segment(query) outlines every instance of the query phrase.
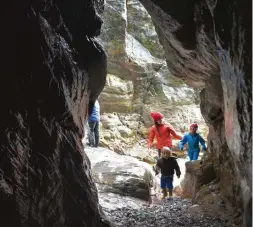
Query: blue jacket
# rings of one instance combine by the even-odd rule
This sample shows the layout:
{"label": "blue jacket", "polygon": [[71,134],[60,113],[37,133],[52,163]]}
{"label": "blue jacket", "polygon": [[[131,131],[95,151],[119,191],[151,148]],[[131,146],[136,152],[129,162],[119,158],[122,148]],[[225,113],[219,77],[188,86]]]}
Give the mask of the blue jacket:
{"label": "blue jacket", "polygon": [[183,138],[180,142],[180,143],[179,147],[182,151],[184,146],[187,142],[188,144],[188,151],[191,151],[196,150],[200,151],[199,144],[199,142],[202,146],[202,149],[205,150],[206,150],[205,140],[197,133],[198,134],[193,135],[189,133],[185,135],[184,136]]}
{"label": "blue jacket", "polygon": [[100,121],[100,106],[98,102],[99,101],[96,101],[92,110],[92,112],[89,118],[89,122],[93,122]]}

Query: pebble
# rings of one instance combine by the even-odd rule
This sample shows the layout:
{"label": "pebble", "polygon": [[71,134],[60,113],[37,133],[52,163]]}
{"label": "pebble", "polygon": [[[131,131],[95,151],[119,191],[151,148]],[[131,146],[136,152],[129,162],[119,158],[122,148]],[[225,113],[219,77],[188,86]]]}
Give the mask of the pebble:
{"label": "pebble", "polygon": [[141,209],[123,208],[111,211],[105,210],[107,217],[113,222],[116,227],[169,227],[167,226],[176,227],[186,226],[199,227],[224,227],[226,224],[217,218],[207,218],[198,219],[186,213],[186,211],[191,205],[190,200],[178,198],[174,198],[171,200],[165,200],[162,204],[149,207],[142,207]]}

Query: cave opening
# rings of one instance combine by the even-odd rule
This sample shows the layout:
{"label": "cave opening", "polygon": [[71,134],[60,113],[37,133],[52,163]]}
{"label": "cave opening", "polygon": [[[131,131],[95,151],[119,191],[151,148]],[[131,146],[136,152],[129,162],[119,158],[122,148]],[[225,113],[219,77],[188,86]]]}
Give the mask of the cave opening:
{"label": "cave opening", "polygon": [[[107,1],[103,18],[104,23],[98,39],[104,47],[108,57],[108,73],[105,87],[99,98],[101,109],[101,145],[118,154],[133,157],[145,162],[152,166],[156,163],[157,155],[156,149],[150,154],[147,150],[148,145],[149,129],[154,124],[149,112],[155,111],[162,112],[165,120],[173,125],[182,134],[188,133],[190,124],[194,122],[199,124],[199,131],[210,147],[208,152],[201,152],[200,160],[193,164],[186,161],[187,152],[179,152],[179,141],[175,140],[172,149],[183,170],[183,177],[175,181],[174,194],[182,198],[191,198],[192,205],[185,212],[192,215],[209,217],[219,220],[216,224],[220,226],[230,223],[245,223],[245,216],[241,210],[245,209],[246,214],[248,209],[244,204],[248,202],[249,194],[245,195],[240,185],[232,185],[236,188],[232,193],[227,191],[225,182],[230,182],[236,174],[240,177],[241,173],[235,173],[236,164],[228,156],[230,148],[226,141],[231,125],[229,122],[224,129],[223,116],[223,93],[224,85],[220,79],[217,60],[214,51],[200,45],[208,45],[209,40],[201,32],[212,32],[212,19],[208,8],[202,5],[198,6],[204,15],[196,15],[194,2],[189,2],[178,14],[169,8],[176,9],[180,3],[159,3],[155,4],[151,1],[144,1],[126,0],[119,4],[112,1]],[[140,189],[137,185],[130,180],[133,189],[126,184],[121,188],[124,192],[111,189],[112,195],[120,196],[113,202],[126,204],[121,209],[134,209],[144,202],[132,201],[136,199],[149,200],[149,205],[159,203],[157,198],[151,196],[160,195],[159,184],[154,175],[149,191],[149,197],[142,189],[143,195],[139,194]],[[119,166],[129,161],[124,160],[114,165],[108,164],[112,169],[120,171],[106,183],[113,184],[119,177],[122,170]],[[110,210],[110,203],[103,198],[109,196],[99,187],[99,193],[103,195],[100,199],[105,207]],[[206,20],[205,28],[198,32],[198,20]],[[116,223],[120,215],[106,211]],[[126,168],[128,178],[134,178],[129,172],[141,171],[137,169]],[[184,51],[181,59],[169,52]],[[242,200],[236,200],[232,199],[236,194],[242,196]],[[225,110],[229,116],[224,117],[231,120],[231,110]],[[99,185],[103,174],[100,166],[98,172],[100,176]],[[180,44],[173,43],[173,39],[178,39]],[[222,173],[224,164],[229,167]],[[106,172],[105,179],[112,173]],[[120,224],[132,223],[125,220]],[[210,56],[202,56],[209,51]],[[207,135],[211,126],[211,136]],[[198,54],[204,58],[199,61]],[[205,74],[209,74],[210,78],[205,78]],[[166,16],[167,9],[171,16]],[[220,155],[221,151],[227,155]],[[89,150],[89,155],[94,156]],[[179,65],[175,70],[175,64]],[[122,195],[126,197],[122,201]],[[226,198],[229,193],[230,199]],[[235,213],[237,218],[232,217]],[[164,11],[160,8],[164,7]],[[225,135],[221,135],[225,131]]]}
{"label": "cave opening", "polygon": [[[92,0],[78,1],[58,0],[48,1],[12,0],[3,5],[1,25],[2,31],[0,93],[1,100],[0,143],[0,226],[31,227],[62,227],[85,226],[91,227],[132,226],[250,226],[252,219],[252,69],[252,16],[250,0],[185,1],[140,0],[148,12],[136,1],[108,0],[105,6],[103,0]],[[160,193],[160,185],[156,183],[152,164],[157,160],[145,158],[147,141],[143,140],[139,147],[130,150],[139,152],[129,155],[122,155],[126,148],[126,144],[134,144],[147,135],[148,123],[152,124],[150,116],[150,110],[160,111],[178,126],[175,120],[189,122],[190,108],[185,116],[174,112],[185,112],[186,106],[193,104],[201,118],[198,104],[208,126],[208,146],[211,156],[201,158],[202,162],[186,162],[181,156],[177,159],[186,169],[184,191],[175,188],[175,194],[185,193],[186,199],[176,198],[165,200],[155,200],[153,196]],[[110,114],[101,120],[104,129],[102,141],[104,147],[92,148],[84,145],[81,140],[84,135],[84,125],[95,101],[104,87],[106,81],[106,87],[99,98],[106,113],[112,108],[121,114]],[[194,96],[194,91],[191,87],[201,89],[200,96]],[[105,22],[101,36],[97,37],[101,30],[102,18]],[[173,107],[166,112],[168,100]],[[116,38],[110,43],[107,35]],[[172,79],[171,74],[177,76],[180,80]],[[139,16],[133,23],[133,15]],[[108,63],[104,48],[108,52]],[[190,87],[181,83],[183,79]]]}
{"label": "cave opening", "polygon": [[106,51],[108,58],[108,64],[106,85],[98,99],[101,107],[101,143],[121,152],[125,149],[130,149],[139,140],[147,139],[148,132],[153,123],[150,112],[155,111],[163,113],[166,121],[172,124],[177,130],[183,134],[188,133],[190,124],[196,122],[199,124],[199,130],[206,139],[208,134],[208,128],[201,114],[200,107],[200,98],[199,93],[203,87],[194,88],[188,85],[180,78],[175,77],[168,69],[164,49],[160,43],[158,35],[151,18],[149,14],[139,1],[124,1],[120,4],[115,3],[108,1],[105,6],[105,10],[103,16],[103,23],[100,35],[98,39]]}
{"label": "cave opening", "polygon": [[[115,223],[121,214],[118,209],[128,211],[130,216],[137,209],[145,206],[161,205],[164,214],[169,207],[176,214],[175,210],[182,206],[189,207],[177,215],[183,218],[194,213],[199,213],[195,221],[203,215],[208,215],[211,219],[203,225],[210,226],[210,220],[217,219],[216,226],[222,226],[222,220],[219,224],[220,212],[212,212],[215,206],[224,200],[215,197],[218,192],[218,183],[213,166],[210,160],[210,153],[201,150],[199,160],[194,164],[188,163],[187,149],[180,151],[179,146],[179,140],[173,138],[173,153],[177,158],[182,174],[180,178],[174,178],[175,209],[168,204],[162,207],[159,177],[155,176],[152,167],[156,165],[157,155],[157,150],[153,149],[150,156],[148,149],[148,143],[149,131],[154,122],[150,114],[153,110],[163,113],[165,120],[171,124],[181,135],[188,134],[191,123],[198,123],[200,133],[207,143],[208,127],[201,113],[200,106],[200,91],[204,88],[203,84],[194,87],[188,85],[180,78],[174,77],[168,69],[165,50],[160,43],[159,38],[151,17],[140,1],[129,0],[118,3],[111,1],[107,1],[104,9],[101,33],[98,39],[106,51],[108,58],[108,67],[106,83],[104,88],[98,99],[101,108],[100,127],[100,148],[86,147],[86,152],[91,161],[92,168],[97,185],[100,202],[106,213]],[[202,188],[214,188],[214,196],[210,196],[211,192],[201,199],[195,195]],[[213,205],[198,206],[204,201],[212,201]],[[204,171],[200,171],[199,165],[205,159]],[[120,224],[131,224],[131,219],[128,223],[124,217]],[[194,177],[197,171],[201,172],[198,178]],[[140,222],[137,226],[141,225],[154,226]],[[177,219],[175,225],[176,227],[181,220]],[[89,136],[83,141],[89,143]],[[158,222],[163,220],[162,216],[158,218]],[[151,213],[148,209],[142,211]],[[189,220],[194,222],[194,218]],[[199,181],[198,185],[195,181]]]}

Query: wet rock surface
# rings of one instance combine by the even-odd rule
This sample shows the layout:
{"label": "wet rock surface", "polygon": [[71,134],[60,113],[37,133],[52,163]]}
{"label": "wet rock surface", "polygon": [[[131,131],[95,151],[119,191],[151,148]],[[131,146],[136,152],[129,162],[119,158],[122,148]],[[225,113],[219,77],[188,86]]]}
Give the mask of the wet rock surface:
{"label": "wet rock surface", "polygon": [[109,218],[109,219],[113,221],[117,227],[145,227],[166,227],[170,226],[177,227],[181,226],[206,227],[224,227],[226,224],[217,218],[205,217],[195,217],[187,212],[188,209],[191,205],[190,200],[178,198],[171,199],[164,200],[161,205],[155,205],[151,207],[142,207],[138,209],[121,208],[109,212],[105,210],[105,212]]}

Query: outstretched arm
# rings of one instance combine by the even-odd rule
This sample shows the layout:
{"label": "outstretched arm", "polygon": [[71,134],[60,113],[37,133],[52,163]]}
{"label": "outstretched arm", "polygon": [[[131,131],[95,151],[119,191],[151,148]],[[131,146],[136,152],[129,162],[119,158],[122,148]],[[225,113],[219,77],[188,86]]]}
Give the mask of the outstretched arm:
{"label": "outstretched arm", "polygon": [[149,148],[152,148],[153,144],[153,142],[155,135],[155,131],[153,127],[150,129],[149,138]]}
{"label": "outstretched arm", "polygon": [[176,132],[174,128],[170,125],[169,129],[172,136],[176,139],[181,140],[182,138],[182,136],[178,133]]}
{"label": "outstretched arm", "polygon": [[186,134],[180,142],[179,147],[182,151],[184,146],[188,141],[187,138],[187,136]]}
{"label": "outstretched arm", "polygon": [[202,149],[204,150],[208,149],[206,147],[205,141],[199,134],[199,139],[202,146]]}

